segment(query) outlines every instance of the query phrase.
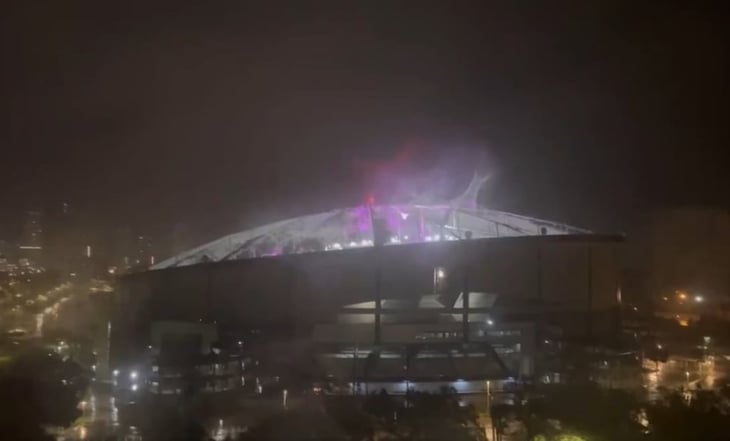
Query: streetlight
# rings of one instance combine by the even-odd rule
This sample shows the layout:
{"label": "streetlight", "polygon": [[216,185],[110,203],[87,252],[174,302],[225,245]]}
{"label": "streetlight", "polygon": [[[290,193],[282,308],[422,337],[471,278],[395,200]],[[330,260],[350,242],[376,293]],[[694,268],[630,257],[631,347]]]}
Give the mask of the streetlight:
{"label": "streetlight", "polygon": [[694,301],[697,303],[702,303],[704,300],[703,296],[699,295],[697,295],[694,297]]}

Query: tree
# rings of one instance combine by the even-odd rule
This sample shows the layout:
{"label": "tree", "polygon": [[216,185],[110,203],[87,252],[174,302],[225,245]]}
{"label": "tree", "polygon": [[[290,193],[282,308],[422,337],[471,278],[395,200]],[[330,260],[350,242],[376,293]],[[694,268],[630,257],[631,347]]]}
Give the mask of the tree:
{"label": "tree", "polygon": [[694,392],[689,400],[681,392],[672,392],[668,394],[661,400],[647,406],[646,411],[651,431],[651,438],[658,441],[715,440],[726,440],[730,431],[730,417],[727,411],[727,400],[721,393],[701,389]]}
{"label": "tree", "polygon": [[441,439],[473,441],[484,435],[477,423],[477,416],[473,406],[461,406],[456,395],[448,390],[442,390],[441,394],[433,394],[414,392],[410,392],[406,395],[404,404],[397,409],[397,423],[394,431],[406,439],[422,440]]}
{"label": "tree", "polygon": [[413,439],[422,439],[426,433],[431,435],[439,431],[448,433],[452,425],[464,426],[470,419],[466,414],[471,408],[460,408],[457,402],[450,393],[446,392],[442,394],[429,394],[410,391],[406,393],[405,397],[394,397],[382,390],[381,392],[368,396],[363,405],[363,410],[374,418],[377,423],[377,431],[387,433],[400,438]]}
{"label": "tree", "polygon": [[363,367],[363,372],[364,378],[366,385],[366,393],[369,393],[369,390],[367,390],[369,382],[370,374],[375,371],[379,363],[380,355],[378,351],[371,351],[366,357]]}
{"label": "tree", "polygon": [[[680,391],[669,392],[658,402],[646,403],[640,402],[626,392],[601,388],[593,384],[547,385],[538,388],[541,398],[529,400],[522,418],[528,428],[528,436],[531,440],[554,441],[566,439],[615,440],[654,440],[658,441],[725,440],[730,432],[730,401],[723,391],[695,390],[689,399]],[[641,414],[646,417],[646,425],[640,424]]]}
{"label": "tree", "polygon": [[349,439],[359,439],[353,437],[340,427],[333,417],[329,415],[322,409],[300,407],[280,412],[262,421],[240,436],[240,440],[260,441],[287,440],[285,441],[319,440],[347,441]]}
{"label": "tree", "polygon": [[368,396],[363,404],[363,410],[368,414],[378,419],[382,422],[393,421],[395,412],[396,413],[400,406],[392,396],[388,394],[385,390],[382,390],[378,393]]}
{"label": "tree", "polygon": [[603,389],[593,383],[575,384],[545,385],[537,390],[541,398],[530,400],[524,410],[523,419],[527,427],[529,439],[540,439],[553,440],[570,435],[579,439],[582,435],[592,440],[631,440],[643,438],[642,428],[638,421],[637,416],[640,410],[640,403],[629,393],[611,389]]}
{"label": "tree", "polygon": [[77,408],[78,398],[74,389],[60,382],[48,381],[42,378],[37,378],[17,376],[6,376],[0,379],[0,433],[4,439],[25,440],[53,440],[44,432],[44,427],[49,426],[68,427],[81,413]]}
{"label": "tree", "polygon": [[[375,431],[374,417],[369,414],[363,409],[367,408],[359,403],[361,401],[348,396],[332,396],[325,399],[325,408],[327,413],[342,430],[349,435],[351,439],[357,440],[372,439]],[[370,401],[370,396],[367,400]]]}
{"label": "tree", "polygon": [[4,439],[41,440],[48,439],[43,428],[48,426],[67,427],[82,414],[77,406],[89,383],[89,378],[81,368],[73,362],[64,361],[45,351],[32,350],[21,355],[8,366],[5,373],[0,379],[0,432]]}
{"label": "tree", "polygon": [[204,427],[190,415],[176,409],[165,408],[157,410],[143,421],[142,430],[145,440],[156,441],[205,441],[208,439]]}

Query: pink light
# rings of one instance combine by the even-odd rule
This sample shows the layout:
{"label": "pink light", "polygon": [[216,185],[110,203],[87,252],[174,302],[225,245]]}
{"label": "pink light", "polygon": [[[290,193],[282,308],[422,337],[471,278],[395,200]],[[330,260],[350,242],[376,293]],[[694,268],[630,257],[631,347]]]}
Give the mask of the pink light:
{"label": "pink light", "polygon": [[365,234],[371,230],[370,210],[365,206],[358,206],[355,210],[356,219],[358,230],[360,234]]}

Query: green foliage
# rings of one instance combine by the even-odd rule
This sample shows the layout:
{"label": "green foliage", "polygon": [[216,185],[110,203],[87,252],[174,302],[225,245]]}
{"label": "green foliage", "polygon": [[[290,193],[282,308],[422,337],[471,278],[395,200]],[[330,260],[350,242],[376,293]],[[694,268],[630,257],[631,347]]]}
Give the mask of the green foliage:
{"label": "green foliage", "polygon": [[[525,410],[523,417],[530,439],[536,441],[590,440],[609,441],[617,440],[678,441],[688,441],[699,440],[708,441],[729,439],[730,429],[730,397],[723,390],[715,391],[700,390],[693,392],[690,399],[680,392],[669,393],[660,401],[653,403],[642,403],[626,392],[601,388],[592,384],[574,385],[551,385],[540,388],[541,398],[531,400]],[[649,427],[640,425],[638,415],[644,410]]]}
{"label": "green foliage", "polygon": [[207,441],[208,438],[204,427],[191,416],[185,414],[178,410],[166,408],[155,411],[154,418],[146,419],[141,429],[145,440],[154,441]]}
{"label": "green foliage", "polygon": [[341,427],[337,421],[323,409],[314,407],[302,407],[280,412],[262,421],[246,433],[241,436],[241,440],[259,441],[272,440],[289,440],[293,441],[306,440],[337,440],[360,439],[359,428],[349,434],[345,431],[348,426],[351,430],[354,424],[360,424],[353,421],[356,415],[350,416],[345,426]]}
{"label": "green foliage", "polygon": [[78,401],[77,391],[70,386],[63,385],[59,382],[49,381],[44,379],[13,376],[7,376],[0,379],[0,401],[2,408],[0,412],[0,432],[9,439],[47,439],[43,434],[42,426],[56,426],[65,427],[70,425],[74,420],[80,416],[80,411],[76,408]]}
{"label": "green foliage", "polygon": [[364,397],[360,396],[332,396],[324,397],[322,403],[311,403],[304,407],[281,412],[251,429],[242,439],[251,440],[271,440],[275,439],[298,440],[351,440],[356,441],[377,439],[408,440],[439,440],[472,441],[478,440],[483,432],[476,424],[476,415],[473,408],[460,406],[456,396],[449,393],[441,394],[410,393],[406,396],[391,396],[383,392]]}
{"label": "green foliage", "polygon": [[[364,406],[361,406],[359,402],[348,397],[332,397],[325,402],[325,408],[326,412],[343,432],[347,433],[351,439],[370,439],[373,437],[376,424],[375,419],[375,414],[370,414],[365,411]],[[386,413],[390,403],[385,400],[380,400],[383,405],[382,412],[376,415],[386,418]]]}
{"label": "green foliage", "polygon": [[477,416],[472,406],[460,406],[457,396],[444,390],[441,394],[415,393],[411,392],[404,397],[393,398],[383,393],[369,397],[365,404],[365,408],[374,415],[378,416],[383,424],[379,426],[380,430],[389,432],[392,436],[403,439],[425,440],[436,439],[465,440],[477,440],[482,433],[477,423]]}
{"label": "green foliage", "polygon": [[83,370],[73,363],[62,361],[56,357],[50,356],[44,351],[33,351],[24,354],[12,362],[0,380],[0,432],[4,439],[43,440],[50,439],[43,430],[44,426],[68,427],[82,414],[76,407],[88,384],[88,378],[83,375]]}
{"label": "green foliage", "polygon": [[593,440],[622,440],[626,441],[643,438],[642,429],[636,417],[640,409],[640,403],[630,394],[617,390],[603,389],[592,383],[570,385],[547,385],[539,389],[542,398],[531,400],[527,407],[525,418],[529,436],[534,440],[539,434],[550,440],[557,440],[561,436],[583,436]]}
{"label": "green foliage", "polygon": [[660,401],[646,407],[646,411],[652,432],[651,439],[659,441],[714,440],[726,440],[730,435],[730,417],[728,413],[728,400],[723,394],[713,391],[699,390],[692,394],[689,400],[682,394],[678,392],[671,392]]}

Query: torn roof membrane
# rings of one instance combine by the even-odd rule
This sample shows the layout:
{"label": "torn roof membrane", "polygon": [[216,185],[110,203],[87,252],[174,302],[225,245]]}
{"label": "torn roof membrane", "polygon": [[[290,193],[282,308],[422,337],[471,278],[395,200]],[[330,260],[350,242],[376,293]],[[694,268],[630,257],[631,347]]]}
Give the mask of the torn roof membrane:
{"label": "torn roof membrane", "polygon": [[472,238],[489,238],[542,235],[587,234],[589,231],[558,223],[499,211],[480,208],[469,208],[463,199],[460,204],[430,205],[417,205],[407,204],[370,206],[364,205],[351,208],[346,208],[284,220],[229,235],[160,262],[151,268],[158,269],[191,265],[202,263],[321,251],[330,251],[373,246],[375,242],[372,225],[382,225],[380,232],[382,242],[387,246],[395,246],[400,244],[457,240]]}
{"label": "torn roof membrane", "polygon": [[518,236],[576,234],[587,234],[589,231],[558,223],[479,207],[478,202],[479,190],[488,179],[487,175],[475,173],[469,185],[461,195],[443,204],[392,204],[382,205],[366,204],[283,220],[226,236],[160,262],[151,268],[158,269],[191,265],[202,263],[321,251],[330,251],[373,246],[378,235],[378,243],[389,245],[456,240],[475,238],[492,238]]}

